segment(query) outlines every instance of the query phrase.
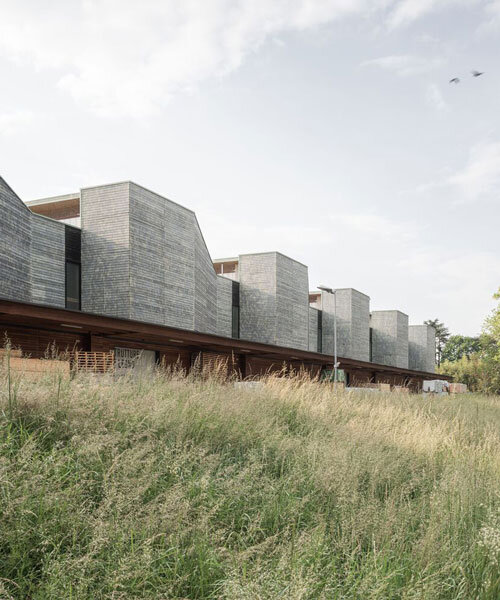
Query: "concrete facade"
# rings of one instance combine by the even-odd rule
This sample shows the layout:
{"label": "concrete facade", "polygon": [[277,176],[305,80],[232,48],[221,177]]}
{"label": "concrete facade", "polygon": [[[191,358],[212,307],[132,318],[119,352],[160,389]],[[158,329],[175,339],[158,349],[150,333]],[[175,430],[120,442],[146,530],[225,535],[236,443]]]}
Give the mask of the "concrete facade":
{"label": "concrete facade", "polygon": [[65,224],[32,213],[1,177],[0,179],[0,297],[25,302],[30,302],[61,307],[65,307]]}
{"label": "concrete facade", "polygon": [[318,323],[320,312],[317,308],[309,307],[309,350],[313,352],[318,352]]}
{"label": "concrete facade", "polygon": [[370,326],[372,330],[372,362],[402,368],[408,368],[408,316],[400,311],[394,310],[387,311],[375,311],[371,313]]}
{"label": "concrete facade", "polygon": [[[369,307],[370,297],[352,288],[335,289],[337,301],[337,354],[346,358],[368,361],[370,353],[370,314]],[[334,320],[335,298],[332,293],[321,291],[321,297],[320,304],[323,316],[322,331],[322,353],[334,354]]]}
{"label": "concrete facade", "polygon": [[85,189],[81,190],[82,253],[82,311],[125,318],[131,318],[129,249],[130,243],[129,210],[129,183],[111,185]]}
{"label": "concrete facade", "polygon": [[31,298],[34,303],[65,307],[66,292],[65,257],[65,224],[32,214],[31,223]]}
{"label": "concrete facade", "polygon": [[0,296],[7,299],[18,300],[26,302],[31,301],[30,263],[31,231],[31,213],[18,197],[2,178],[0,180]]}
{"label": "concrete facade", "polygon": [[241,305],[240,330],[240,337],[244,339],[300,349],[308,349],[309,341],[308,272],[306,266],[277,252],[256,254],[248,254],[239,256],[240,307]]}
{"label": "concrete facade", "polygon": [[217,333],[217,303],[218,287],[216,274],[195,215],[192,211],[131,182],[84,189],[81,194],[82,239],[82,310],[208,333]]}
{"label": "concrete facade", "polygon": [[[308,267],[278,252],[247,254],[213,263],[194,212],[132,182],[126,182],[82,189],[80,193],[34,202],[32,212],[0,177],[0,298],[45,305],[78,309],[78,270],[73,263],[81,264],[81,311],[211,334],[332,355],[334,351],[334,295],[326,291],[308,293]],[[408,327],[408,316],[398,311],[369,311],[370,297],[353,289],[336,289],[337,351],[338,357],[434,373],[435,332],[426,325]],[[82,223],[82,230],[64,224],[68,201]],[[41,215],[33,211],[37,205],[47,211]],[[66,265],[68,269],[68,295],[66,299]]]}
{"label": "concrete facade", "polygon": [[435,330],[432,326],[425,325],[411,325],[408,330],[409,344],[409,357],[408,368],[415,370],[425,371],[430,373],[435,372]]}
{"label": "concrete facade", "polygon": [[217,334],[226,337],[232,337],[232,306],[233,284],[232,280],[222,276],[217,276]]}

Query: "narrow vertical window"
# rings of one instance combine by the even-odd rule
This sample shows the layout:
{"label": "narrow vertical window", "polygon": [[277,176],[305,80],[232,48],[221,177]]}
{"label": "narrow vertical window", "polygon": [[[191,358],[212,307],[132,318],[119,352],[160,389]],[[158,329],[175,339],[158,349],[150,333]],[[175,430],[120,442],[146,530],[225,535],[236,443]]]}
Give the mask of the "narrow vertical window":
{"label": "narrow vertical window", "polygon": [[81,285],[80,264],[68,261],[66,261],[66,301],[65,306],[70,309],[77,310],[81,310],[81,298],[80,289]]}
{"label": "narrow vertical window", "polygon": [[322,332],[323,334],[322,325],[322,316],[323,314],[321,310],[318,311],[317,330],[317,352],[321,354],[323,350],[322,345]]}
{"label": "narrow vertical window", "polygon": [[239,289],[239,283],[233,280],[232,285],[232,338],[240,338],[240,312]]}

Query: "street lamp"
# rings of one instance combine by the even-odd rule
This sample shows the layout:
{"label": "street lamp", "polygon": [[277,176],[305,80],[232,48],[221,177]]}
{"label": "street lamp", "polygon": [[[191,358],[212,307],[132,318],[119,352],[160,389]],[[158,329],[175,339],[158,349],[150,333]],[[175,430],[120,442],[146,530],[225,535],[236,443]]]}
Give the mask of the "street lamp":
{"label": "street lamp", "polygon": [[337,310],[336,291],[329,287],[320,285],[318,289],[323,291],[329,293],[333,294],[334,298],[334,390],[336,389],[337,377],[337,372],[339,364],[337,358],[337,323],[336,314]]}

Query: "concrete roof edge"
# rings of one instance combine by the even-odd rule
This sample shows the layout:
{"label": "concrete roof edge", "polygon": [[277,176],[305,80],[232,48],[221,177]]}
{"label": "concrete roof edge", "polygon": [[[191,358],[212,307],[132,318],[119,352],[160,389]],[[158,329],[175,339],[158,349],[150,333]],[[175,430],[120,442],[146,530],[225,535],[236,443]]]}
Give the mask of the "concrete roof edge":
{"label": "concrete roof edge", "polygon": [[251,253],[244,253],[239,255],[239,257],[246,256],[252,256],[267,255],[274,254],[279,255],[290,260],[299,264],[307,268],[308,270],[308,265],[289,256],[279,251],[273,250],[275,251],[270,251]]}

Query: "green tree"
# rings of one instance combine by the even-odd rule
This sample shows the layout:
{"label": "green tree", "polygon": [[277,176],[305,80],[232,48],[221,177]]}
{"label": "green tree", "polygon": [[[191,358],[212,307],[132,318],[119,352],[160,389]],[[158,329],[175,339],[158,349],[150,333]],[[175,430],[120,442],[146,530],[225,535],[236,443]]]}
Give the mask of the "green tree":
{"label": "green tree", "polygon": [[484,360],[479,353],[475,353],[470,356],[464,355],[457,359],[452,361],[443,359],[441,364],[438,368],[436,372],[452,376],[454,381],[467,384],[468,390],[473,392],[484,391],[488,384],[488,375],[485,368]]}
{"label": "green tree", "polygon": [[438,367],[441,363],[443,349],[450,336],[450,332],[446,326],[436,318],[431,320],[424,321],[424,324],[432,326],[436,332],[436,360]]}
{"label": "green tree", "polygon": [[479,352],[481,348],[481,345],[479,337],[471,337],[460,335],[451,335],[443,348],[441,358],[442,362],[448,361],[453,362],[457,361],[464,356],[469,358],[474,354]]}
{"label": "green tree", "polygon": [[[481,339],[481,345],[485,371],[487,376],[487,383],[484,391],[500,394],[500,302],[485,322]],[[498,291],[493,297],[500,301],[500,287]]]}

